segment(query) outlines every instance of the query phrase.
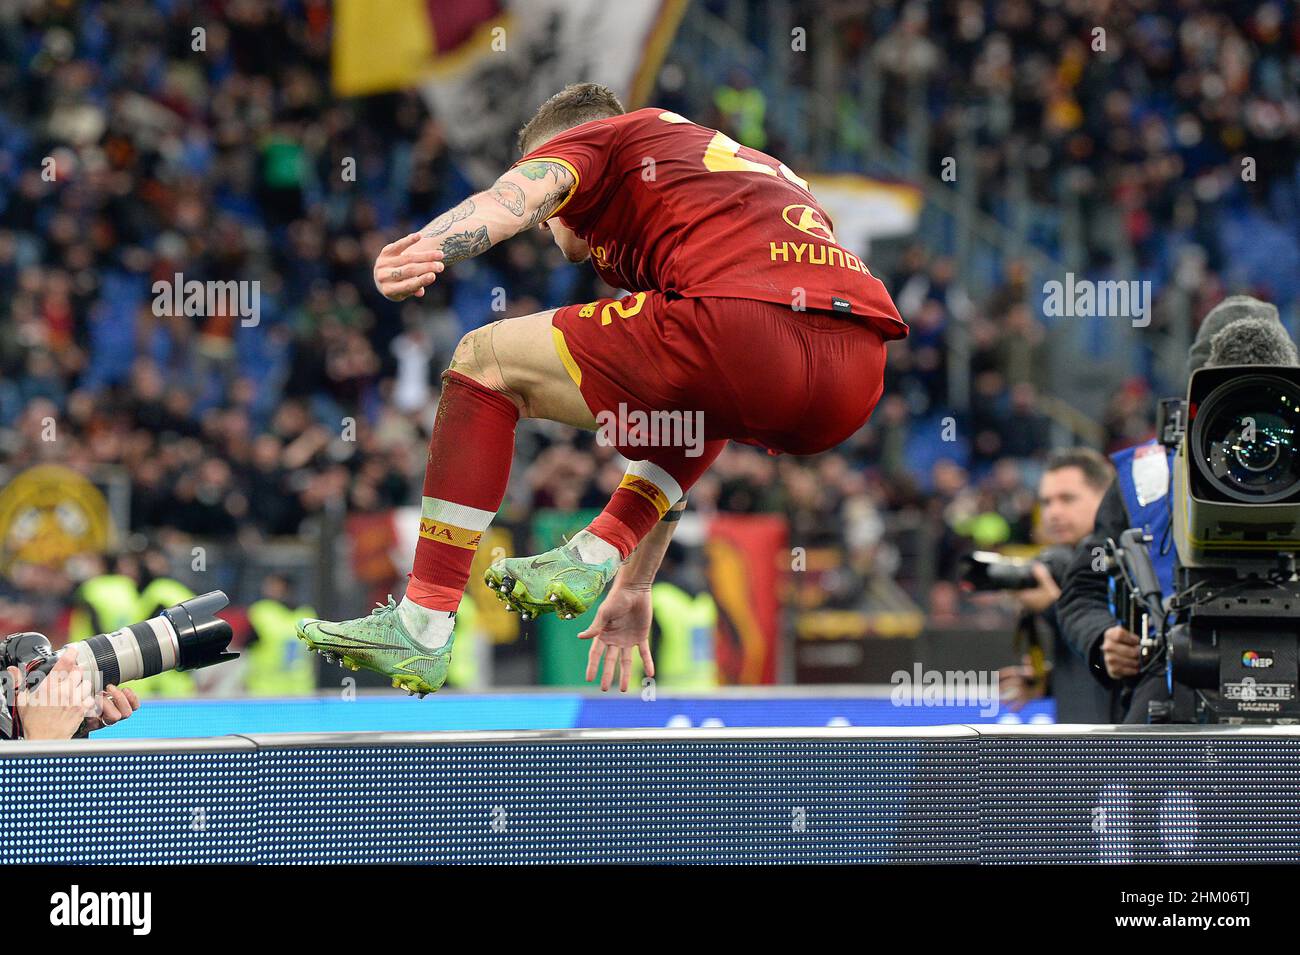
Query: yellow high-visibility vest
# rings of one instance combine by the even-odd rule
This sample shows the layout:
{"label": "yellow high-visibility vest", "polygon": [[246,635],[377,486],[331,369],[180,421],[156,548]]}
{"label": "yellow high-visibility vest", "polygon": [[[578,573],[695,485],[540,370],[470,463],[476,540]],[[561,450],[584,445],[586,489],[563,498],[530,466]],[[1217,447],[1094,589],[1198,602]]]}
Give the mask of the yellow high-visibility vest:
{"label": "yellow high-visibility vest", "polygon": [[457,609],[454,627],[454,641],[452,657],[447,674],[447,685],[455,687],[477,687],[480,683],[479,655],[483,652],[483,636],[478,629],[479,610],[476,603],[469,594],[465,592]]}
{"label": "yellow high-visibility vest", "polygon": [[90,613],[80,607],[74,610],[69,625],[69,642],[84,640],[99,633],[110,633],[137,622],[136,615],[139,602],[139,592],[134,580],[124,575],[114,574],[104,574],[84,581],[77,589],[74,596],[78,601],[83,602],[90,608]]}
{"label": "yellow high-visibility vest", "polygon": [[695,689],[712,688],[718,685],[717,667],[714,642],[717,619],[717,606],[711,595],[704,592],[693,597],[683,589],[671,583],[661,582],[651,586],[651,599],[655,621],[659,626],[661,637],[655,656],[656,683],[666,686]]}
{"label": "yellow high-visibility vest", "polygon": [[245,686],[252,696],[292,696],[311,695],[316,689],[316,670],[312,655],[296,636],[296,621],[305,617],[314,618],[317,612],[310,606],[291,608],[278,601],[269,598],[256,601],[248,609],[248,619],[258,639],[241,653],[245,661]]}

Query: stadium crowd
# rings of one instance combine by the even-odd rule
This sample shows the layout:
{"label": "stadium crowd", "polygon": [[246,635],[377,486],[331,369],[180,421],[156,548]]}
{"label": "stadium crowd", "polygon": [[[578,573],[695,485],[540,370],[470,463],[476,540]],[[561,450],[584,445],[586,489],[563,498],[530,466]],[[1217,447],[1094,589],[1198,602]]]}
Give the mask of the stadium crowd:
{"label": "stadium crowd", "polygon": [[[612,293],[586,268],[566,265],[546,236],[531,235],[449,270],[425,298],[396,305],[379,297],[369,275],[378,248],[466,196],[472,189],[444,141],[444,124],[414,92],[340,101],[330,93],[328,0],[133,3],[120,0],[7,5],[0,18],[0,461],[10,475],[41,462],[123,470],[131,480],[131,529],[156,539],[258,540],[293,533],[327,508],[369,513],[416,501],[440,373],[462,332],[487,322]],[[879,42],[891,74],[922,70],[930,81],[936,156],[944,155],[955,104],[989,106],[980,152],[981,196],[991,214],[1005,214],[1005,173],[1013,153],[1029,163],[1034,200],[1050,207],[1086,176],[1092,209],[1116,208],[1145,273],[1167,278],[1190,243],[1205,251],[1198,315],[1231,285],[1289,304],[1295,298],[1300,250],[1296,136],[1300,136],[1300,22],[1279,3],[1104,2],[1111,45],[1132,55],[1092,57],[1087,28],[1099,3],[959,0],[943,3],[834,3],[845,69]],[[980,302],[964,292],[952,260],[916,244],[884,278],[913,331],[892,347],[885,396],[871,422],[840,449],[811,459],[773,458],[733,444],[691,495],[693,509],[789,514],[792,541],[844,546],[861,573],[891,573],[899,560],[887,534],[892,516],[913,510],[942,523],[940,578],[950,578],[962,549],[1032,540],[1035,482],[1051,440],[1038,396],[1045,394],[1043,321],[1030,310],[1022,263],[1006,262],[1004,284]],[[517,520],[536,508],[596,505],[615,487],[623,469],[589,435],[525,425],[506,509]],[[194,318],[159,314],[150,289],[179,275],[260,283],[256,324],[227,313]],[[971,415],[958,423],[959,441],[940,439],[948,391],[946,331],[966,321],[973,341]],[[1137,382],[1115,396],[1104,426],[1113,447],[1144,437],[1152,393]],[[780,150],[780,131],[738,122],[719,99],[676,106],[705,122]],[[58,574],[0,584],[15,599],[26,586],[67,593],[76,582]],[[1258,180],[1243,186],[1231,165],[1243,151],[1259,157]],[[903,130],[902,95],[889,94],[883,129]],[[192,24],[211,6],[224,18],[206,18],[205,50],[193,52]],[[1103,258],[1106,236],[1098,223],[1088,252]],[[941,58],[929,36],[940,33],[956,53]],[[1241,8],[1243,28],[1233,27],[1223,7]],[[492,308],[494,288],[506,289],[503,311]]]}
{"label": "stadium crowd", "polygon": [[[1158,296],[1175,288],[1187,296],[1196,321],[1229,291],[1248,292],[1276,304],[1293,321],[1300,288],[1300,21],[1294,5],[1274,0],[1016,0],[875,3],[851,1],[829,5],[798,1],[788,18],[800,24],[828,14],[839,48],[836,154],[827,163],[851,163],[858,130],[851,105],[861,94],[861,65],[871,58],[884,74],[879,135],[903,155],[912,149],[909,84],[923,85],[927,132],[924,170],[940,170],[967,130],[973,131],[979,209],[1010,227],[1022,213],[1035,244],[1065,261],[1063,211],[1078,208],[1084,270],[1094,276],[1150,280]],[[993,321],[1014,334],[1025,325],[1012,310],[1023,298],[1010,296],[980,304],[971,321]],[[1139,372],[1162,388],[1179,388],[1150,361]],[[1141,345],[1154,349],[1167,314],[1157,307],[1155,327]],[[1110,435],[1132,442],[1121,421],[1107,420]],[[793,73],[795,83],[813,87],[811,69]],[[1127,394],[1117,399],[1112,416],[1124,417]],[[751,20],[756,43],[767,35]]]}

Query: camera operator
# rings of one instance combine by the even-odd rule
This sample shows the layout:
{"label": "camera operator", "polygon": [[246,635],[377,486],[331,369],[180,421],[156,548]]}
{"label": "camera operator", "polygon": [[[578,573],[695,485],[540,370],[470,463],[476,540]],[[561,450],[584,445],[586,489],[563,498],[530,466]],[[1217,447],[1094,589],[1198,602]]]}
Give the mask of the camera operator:
{"label": "camera operator", "polygon": [[[1065,559],[1092,530],[1097,509],[1113,479],[1112,465],[1103,455],[1089,448],[1057,450],[1050,456],[1038,488],[1040,519],[1050,547],[1049,555],[1062,554],[1052,565],[1037,561],[1032,568],[1038,584],[1035,588],[1011,591],[1022,610],[1017,633],[1033,632],[1038,638],[1030,642],[1040,646],[1050,641],[1054,649],[1050,675],[1050,692],[1056,701],[1057,722],[1090,723],[1114,721],[1112,693],[1092,678],[1085,663],[1062,637],[1055,607],[1061,592],[1055,576],[1063,576]],[[1018,705],[1048,692],[1048,686],[1029,657],[1020,666],[1004,668],[999,675],[1005,698]]]}
{"label": "camera operator", "polygon": [[[1094,678],[1104,686],[1121,688],[1126,708],[1125,723],[1146,723],[1150,701],[1170,699],[1164,671],[1151,672],[1139,681],[1139,637],[1119,624],[1110,607],[1107,572],[1100,558],[1108,538],[1117,540],[1129,527],[1142,527],[1151,539],[1148,546],[1164,597],[1173,595],[1176,558],[1172,536],[1170,485],[1172,453],[1154,439],[1112,455],[1118,477],[1100,503],[1092,534],[1086,538],[1075,555],[1066,574],[1057,608],[1064,637],[1087,664]],[[1188,357],[1188,375],[1200,368],[1233,365],[1300,365],[1295,345],[1288,336],[1273,305],[1248,296],[1229,296],[1204,318]],[[1193,694],[1188,687],[1174,685],[1174,700],[1180,711],[1189,712]]]}
{"label": "camera operator", "polygon": [[[97,696],[73,655],[69,654],[61,657],[48,674],[34,688],[18,690],[14,702],[22,739],[35,740],[62,740],[85,737],[88,733],[128,718],[141,705],[138,697],[128,688],[109,686]],[[9,702],[10,687],[23,687],[23,676],[19,669],[11,666],[7,670],[7,680],[5,686],[6,706]]]}

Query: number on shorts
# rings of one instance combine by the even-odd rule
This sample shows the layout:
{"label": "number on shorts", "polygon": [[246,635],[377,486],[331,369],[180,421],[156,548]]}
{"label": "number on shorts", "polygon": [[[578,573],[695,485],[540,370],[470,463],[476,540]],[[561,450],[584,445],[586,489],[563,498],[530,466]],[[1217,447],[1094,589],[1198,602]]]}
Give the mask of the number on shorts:
{"label": "number on shorts", "polygon": [[616,313],[620,318],[629,318],[635,316],[642,310],[647,294],[643,291],[629,297],[633,300],[630,306],[625,307],[623,303],[626,299],[607,303],[603,308],[601,314],[601,326],[612,324],[612,314]]}

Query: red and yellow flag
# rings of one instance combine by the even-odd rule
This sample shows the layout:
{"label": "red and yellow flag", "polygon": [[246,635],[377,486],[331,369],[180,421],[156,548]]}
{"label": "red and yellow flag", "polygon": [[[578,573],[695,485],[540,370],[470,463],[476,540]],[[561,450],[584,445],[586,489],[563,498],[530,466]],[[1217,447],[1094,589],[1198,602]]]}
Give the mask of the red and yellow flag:
{"label": "red and yellow flag", "polygon": [[332,54],[332,81],[335,94],[342,96],[366,95],[409,88],[439,71],[488,48],[494,27],[503,26],[507,18],[502,0],[335,0]]}

